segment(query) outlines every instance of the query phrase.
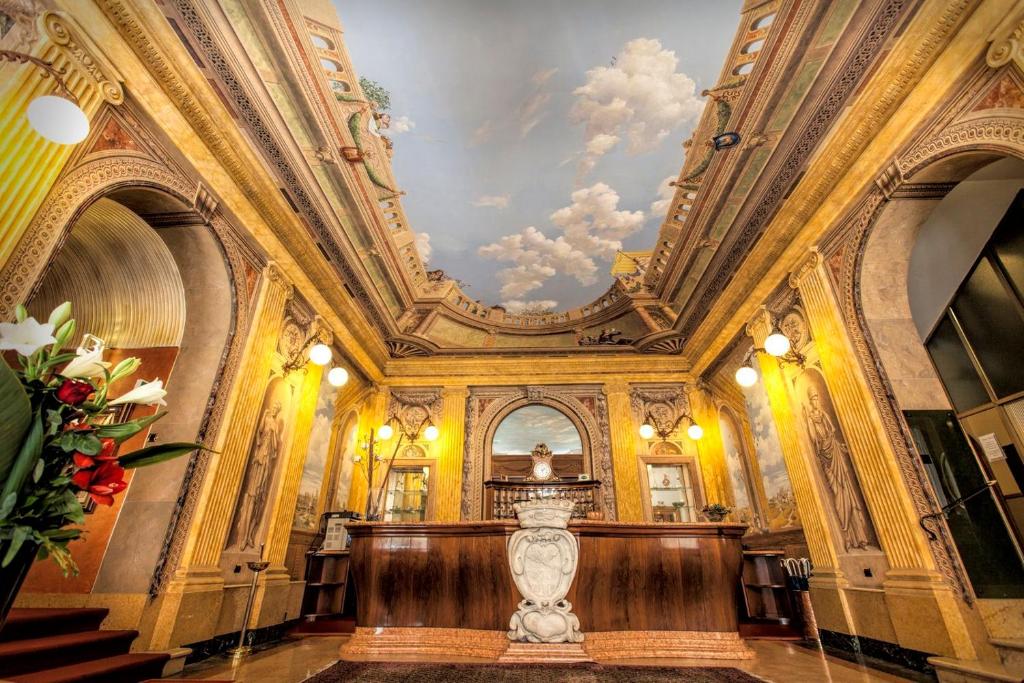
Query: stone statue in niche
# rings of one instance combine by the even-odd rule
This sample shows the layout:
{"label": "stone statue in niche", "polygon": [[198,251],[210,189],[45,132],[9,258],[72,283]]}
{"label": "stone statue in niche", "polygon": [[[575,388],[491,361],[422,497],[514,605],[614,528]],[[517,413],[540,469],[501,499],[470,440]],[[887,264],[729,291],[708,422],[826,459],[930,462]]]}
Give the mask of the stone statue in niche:
{"label": "stone statue in niche", "polygon": [[846,550],[867,548],[871,543],[871,531],[857,490],[847,447],[838,433],[833,417],[823,409],[820,389],[809,383],[803,408],[803,415],[816,457],[821,467],[841,530]]}
{"label": "stone statue in niche", "polygon": [[260,421],[251,457],[248,465],[234,534],[241,550],[257,547],[259,531],[267,505],[269,490],[274,471],[274,467],[282,449],[284,426],[281,415],[282,405],[280,401],[274,401],[264,412]]}
{"label": "stone statue in niche", "polygon": [[565,599],[577,569],[579,549],[578,541],[566,528],[575,504],[568,500],[537,499],[514,505],[521,528],[510,537],[507,546],[508,560],[515,584],[523,597],[510,621],[509,639],[518,642],[541,643],[580,643],[584,639],[577,616],[572,613],[572,605]]}

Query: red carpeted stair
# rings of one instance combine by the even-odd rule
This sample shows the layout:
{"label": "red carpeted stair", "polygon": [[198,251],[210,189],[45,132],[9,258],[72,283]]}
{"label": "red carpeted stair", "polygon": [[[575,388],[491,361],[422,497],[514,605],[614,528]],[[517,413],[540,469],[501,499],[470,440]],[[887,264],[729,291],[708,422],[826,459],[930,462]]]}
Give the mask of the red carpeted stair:
{"label": "red carpeted stair", "polygon": [[129,648],[139,632],[132,630],[99,630],[108,610],[99,608],[75,609],[13,609],[0,633],[0,678],[18,683],[137,683],[146,679],[159,678],[169,655],[162,653],[129,654]]}

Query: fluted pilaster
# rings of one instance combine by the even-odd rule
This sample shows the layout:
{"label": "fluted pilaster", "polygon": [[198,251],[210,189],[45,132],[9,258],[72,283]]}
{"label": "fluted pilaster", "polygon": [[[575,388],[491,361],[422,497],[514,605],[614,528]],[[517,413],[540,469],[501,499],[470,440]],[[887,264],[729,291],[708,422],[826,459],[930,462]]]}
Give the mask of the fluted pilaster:
{"label": "fluted pilaster", "polygon": [[[57,93],[57,85],[54,78],[35,65],[4,63],[0,70],[0,82],[4,85],[0,93],[0,269],[6,264],[29,224],[75,147],[50,142],[34,131],[28,123],[26,112],[29,104],[38,97]],[[40,39],[30,53],[63,72],[65,83],[91,121],[103,103],[120,104],[123,100],[120,75],[75,22],[69,18],[46,11],[38,20]]]}
{"label": "fluted pilaster", "polygon": [[790,284],[799,290],[804,303],[807,321],[815,341],[823,374],[836,409],[836,413],[849,444],[851,457],[882,546],[893,569],[921,568],[934,569],[934,561],[918,523],[910,495],[906,488],[893,451],[885,436],[884,427],[871,393],[856,361],[856,357],[831,291],[820,255],[816,251],[791,275]]}
{"label": "fluted pilaster", "polygon": [[618,520],[623,522],[642,521],[644,517],[640,483],[638,458],[639,446],[630,403],[629,386],[626,382],[605,384],[604,391],[607,398],[612,462],[615,481],[616,504]]}
{"label": "fluted pilaster", "polygon": [[[371,388],[360,413],[358,432],[358,438],[360,446],[368,437],[371,429],[377,429],[384,419],[388,395],[386,388],[376,386]],[[375,484],[378,484],[379,478],[383,473],[383,468],[374,463],[366,462],[367,453],[358,447],[356,453],[364,458],[354,469],[349,495],[348,509],[361,513],[365,510],[368,488],[366,474],[366,466],[375,465]],[[386,451],[389,456],[391,451]]]}
{"label": "fluted pilaster", "polygon": [[719,502],[731,505],[735,504],[730,485],[726,484],[728,477],[717,407],[711,395],[695,387],[691,387],[688,395],[691,413],[695,421],[703,430],[703,437],[696,442],[699,466],[703,483],[705,501],[709,503]]}
{"label": "fluted pilaster", "polygon": [[274,263],[269,263],[262,274],[253,315],[239,372],[240,381],[233,383],[232,396],[216,448],[218,452],[214,457],[206,479],[197,521],[192,527],[188,544],[180,568],[217,567],[231,519],[266,387],[273,364],[273,357],[283,325],[285,305],[293,293],[293,286]]}
{"label": "fluted pilaster", "polygon": [[[838,568],[838,561],[833,541],[830,534],[827,514],[816,486],[811,463],[801,444],[794,413],[779,360],[760,351],[757,355],[763,383],[778,435],[783,457],[796,500],[805,537],[807,541],[812,561],[817,568]],[[772,323],[770,313],[762,307],[747,326],[747,331],[757,347],[763,348],[765,338],[771,333]]]}
{"label": "fluted pilaster", "polygon": [[442,389],[442,424],[438,425],[441,433],[439,441],[435,445],[438,453],[437,472],[433,489],[431,495],[435,496],[434,511],[436,519],[440,521],[456,521],[460,519],[462,481],[465,444],[465,431],[466,401],[470,392],[466,386],[449,386]]}

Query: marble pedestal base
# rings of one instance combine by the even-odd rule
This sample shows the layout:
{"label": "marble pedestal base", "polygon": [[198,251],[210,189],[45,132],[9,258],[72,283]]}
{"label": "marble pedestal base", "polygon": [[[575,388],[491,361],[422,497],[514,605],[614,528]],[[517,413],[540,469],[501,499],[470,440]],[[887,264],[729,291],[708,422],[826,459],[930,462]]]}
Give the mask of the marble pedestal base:
{"label": "marble pedestal base", "polygon": [[588,654],[581,643],[533,643],[511,642],[503,655],[498,658],[498,663],[543,663],[547,664],[558,663],[590,663],[595,661]]}

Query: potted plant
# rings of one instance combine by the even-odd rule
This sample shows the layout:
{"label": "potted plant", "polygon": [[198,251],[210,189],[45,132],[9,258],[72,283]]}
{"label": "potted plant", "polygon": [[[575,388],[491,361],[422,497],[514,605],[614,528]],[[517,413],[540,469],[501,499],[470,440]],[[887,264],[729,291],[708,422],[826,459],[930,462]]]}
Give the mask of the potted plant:
{"label": "potted plant", "polygon": [[45,324],[35,321],[22,305],[17,308],[15,323],[0,323],[0,352],[8,352],[0,365],[0,624],[1,628],[34,559],[53,558],[66,574],[78,572],[67,545],[82,536],[84,519],[83,500],[90,499],[97,505],[113,505],[114,497],[126,489],[125,469],[151,465],[192,452],[200,446],[192,443],[168,443],[149,446],[130,453],[118,454],[119,445],[163,416],[164,412],[117,424],[104,424],[109,409],[128,404],[162,406],[166,392],[160,379],[143,383],[113,400],[107,394],[113,382],[133,375],[141,365],[138,358],[125,358],[112,369],[104,359],[104,342],[88,334],[75,352],[63,352],[63,347],[74,337],[76,328],[68,302],[53,310]]}
{"label": "potted plant", "polygon": [[728,507],[720,503],[711,503],[703,507],[701,511],[705,517],[710,522],[721,522],[732,510]]}

